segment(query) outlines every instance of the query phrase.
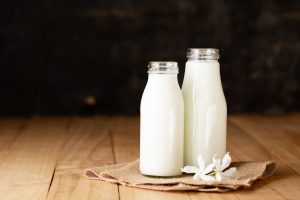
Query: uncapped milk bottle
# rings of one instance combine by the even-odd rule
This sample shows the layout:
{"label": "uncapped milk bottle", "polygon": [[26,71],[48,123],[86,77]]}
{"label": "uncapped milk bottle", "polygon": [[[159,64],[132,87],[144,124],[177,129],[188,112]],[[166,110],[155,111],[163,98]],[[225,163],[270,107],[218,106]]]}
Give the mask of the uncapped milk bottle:
{"label": "uncapped milk bottle", "polygon": [[180,175],[183,164],[184,127],[184,106],[182,94],[177,79],[178,67],[176,62],[150,62],[148,66],[148,81],[142,96],[140,111],[140,172],[145,175],[160,176],[171,176]]}
{"label": "uncapped milk bottle", "polygon": [[185,106],[185,148],[184,159],[185,165],[189,165],[198,166],[197,161],[197,157],[201,154],[205,160],[206,164],[210,164],[214,155],[224,156],[226,152],[226,136],[227,114],[227,108],[220,77],[219,52],[217,49],[188,49],[186,66],[182,90]]}

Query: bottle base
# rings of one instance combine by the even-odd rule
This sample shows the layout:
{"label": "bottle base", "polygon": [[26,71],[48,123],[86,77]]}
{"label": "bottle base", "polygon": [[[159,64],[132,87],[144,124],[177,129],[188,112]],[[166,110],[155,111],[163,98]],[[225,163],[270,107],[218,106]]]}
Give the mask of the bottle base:
{"label": "bottle base", "polygon": [[148,170],[148,172],[140,170],[140,173],[145,176],[153,177],[166,178],[177,176],[183,175],[182,174],[182,172],[170,173],[157,173],[149,172]]}

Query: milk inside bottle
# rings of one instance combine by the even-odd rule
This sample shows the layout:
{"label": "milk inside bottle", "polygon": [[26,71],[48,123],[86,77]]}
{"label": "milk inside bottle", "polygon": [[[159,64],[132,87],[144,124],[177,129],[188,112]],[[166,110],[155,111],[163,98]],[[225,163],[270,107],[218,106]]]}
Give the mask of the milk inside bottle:
{"label": "milk inside bottle", "polygon": [[184,159],[185,165],[190,165],[197,166],[197,157],[201,154],[207,164],[211,163],[213,155],[223,156],[226,152],[226,135],[227,113],[227,108],[220,77],[219,52],[217,49],[188,49],[186,67],[182,89],[185,105],[185,146]]}
{"label": "milk inside bottle", "polygon": [[142,97],[140,109],[140,172],[145,175],[160,176],[173,176],[181,174],[181,169],[183,166],[183,154],[184,132],[184,106],[182,94],[177,80],[178,68],[176,62],[150,62],[148,66],[148,81],[143,94]]}

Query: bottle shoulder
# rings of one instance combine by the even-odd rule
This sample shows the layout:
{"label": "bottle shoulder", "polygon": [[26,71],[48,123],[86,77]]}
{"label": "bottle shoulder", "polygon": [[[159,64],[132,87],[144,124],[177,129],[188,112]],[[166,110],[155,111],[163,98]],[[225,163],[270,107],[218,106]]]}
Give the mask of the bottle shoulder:
{"label": "bottle shoulder", "polygon": [[141,106],[144,105],[153,105],[151,106],[157,105],[161,105],[161,104],[173,106],[179,105],[183,105],[183,98],[182,93],[179,86],[167,87],[152,87],[148,85],[145,89],[142,96],[141,102]]}
{"label": "bottle shoulder", "polygon": [[144,92],[145,93],[158,93],[162,92],[167,93],[175,93],[179,91],[180,91],[180,87],[177,81],[169,82],[161,84],[162,83],[156,82],[150,82],[148,81],[145,87]]}

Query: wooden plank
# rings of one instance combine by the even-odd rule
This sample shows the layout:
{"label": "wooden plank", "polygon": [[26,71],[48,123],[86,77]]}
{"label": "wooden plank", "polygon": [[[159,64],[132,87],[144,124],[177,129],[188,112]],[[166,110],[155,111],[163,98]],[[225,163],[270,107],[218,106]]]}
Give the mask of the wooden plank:
{"label": "wooden plank", "polygon": [[[289,164],[289,156],[296,158],[294,161],[299,163],[299,160],[294,152],[290,152],[288,144],[290,141],[289,135],[285,134],[283,130],[280,130],[280,124],[276,125],[272,123],[272,128],[268,127],[273,119],[267,119],[263,120],[259,117],[232,117],[230,121],[231,125],[235,130],[231,130],[231,137],[235,136],[238,143],[231,144],[231,148],[237,149],[232,153],[235,154],[239,153],[238,159],[244,159],[249,156],[256,160],[260,159],[264,160],[269,159],[277,161],[277,169],[274,175],[268,179],[257,183],[257,184],[251,189],[265,199],[296,199],[300,194],[299,186],[300,184],[300,178],[298,174]],[[286,137],[289,142],[283,141],[283,136]],[[287,147],[287,151],[279,151]],[[287,159],[283,159],[284,155],[286,155]],[[233,134],[239,132],[244,134]],[[243,141],[243,138],[248,141],[248,142]],[[288,155],[284,154],[288,151]],[[278,142],[282,140],[282,143]]]}
{"label": "wooden plank", "polygon": [[41,200],[46,198],[48,190],[56,164],[57,159],[64,140],[64,135],[67,125],[68,120],[64,119],[57,119],[53,120],[49,119],[37,119],[31,119],[28,125],[21,131],[19,136],[14,140],[7,153],[1,157],[0,164],[0,199],[37,199]]}
{"label": "wooden plank", "polygon": [[1,185],[0,188],[0,199],[7,200],[18,200],[22,199],[27,200],[34,199],[38,200],[40,199],[42,200],[46,198],[46,196],[48,189],[49,183],[45,182],[39,182],[35,183],[29,183],[23,184],[17,185],[19,184],[7,185]]}
{"label": "wooden plank", "polygon": [[[115,156],[117,163],[127,162],[135,160],[139,158],[139,118],[124,118],[120,117],[113,120],[111,124],[111,128],[113,135],[113,140]],[[181,199],[179,200],[189,199],[188,193],[184,192],[164,192],[149,190],[133,188],[134,187],[119,186],[120,199],[125,200],[129,200],[140,199],[147,200],[147,199],[151,200],[155,199],[156,200],[165,200],[172,199],[172,200]]]}
{"label": "wooden plank", "polygon": [[300,130],[296,128],[292,131],[288,131],[283,124],[288,123],[287,118],[285,119],[280,118],[276,117],[239,117],[235,118],[231,118],[234,124],[242,129],[260,144],[270,151],[275,159],[279,160],[291,167],[299,176],[300,172],[300,145],[299,147],[300,139]]}
{"label": "wooden plank", "polygon": [[0,162],[2,158],[3,157],[10,151],[11,147],[16,140],[18,136],[19,136],[21,132],[25,127],[28,121],[29,120],[23,119],[7,119],[4,118],[0,119]]}
{"label": "wooden plank", "polygon": [[[4,157],[7,157],[10,151],[12,146],[19,136],[26,125],[28,121],[28,119],[16,119],[12,118],[10,119],[2,118],[0,121],[0,165],[5,160]],[[15,194],[11,194],[6,192],[9,191],[14,190],[11,188],[19,187],[18,192],[21,193],[26,193],[24,185],[19,186],[17,185],[12,186],[10,185],[2,185],[4,184],[0,185],[0,198],[5,197],[5,199],[13,199],[13,198]],[[32,185],[28,187],[27,188],[27,189],[31,187]]]}
{"label": "wooden plank", "polygon": [[119,198],[117,185],[104,182],[90,180],[82,176],[84,168],[99,166],[106,164],[111,164],[115,163],[111,142],[111,135],[107,127],[108,127],[109,118],[77,118],[72,121],[67,134],[68,138],[61,153],[56,169],[53,181],[49,192],[48,199],[70,199],[74,200],[79,199],[117,199]]}
{"label": "wooden plank", "polygon": [[[289,115],[286,117],[279,117],[276,121],[272,120],[273,125],[274,124],[278,124],[280,125],[280,129],[282,129],[284,133],[284,135],[286,135],[293,140],[293,143],[300,144],[300,115]],[[299,159],[295,160],[292,160],[288,162],[288,166],[289,166],[299,174],[300,168],[300,164]],[[298,146],[294,147],[295,148],[299,148],[299,144]]]}
{"label": "wooden plank", "polygon": [[134,117],[120,117],[118,118],[114,118],[111,122],[109,127],[112,133],[113,138],[112,139],[113,141],[114,155],[117,163],[129,162],[134,160],[139,159],[139,119]]}

